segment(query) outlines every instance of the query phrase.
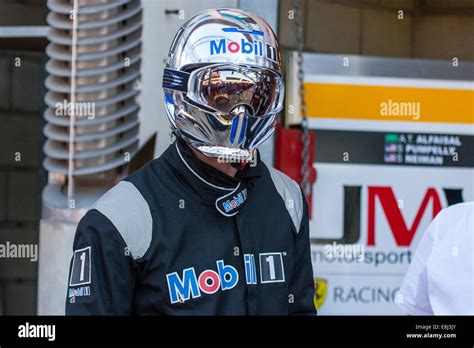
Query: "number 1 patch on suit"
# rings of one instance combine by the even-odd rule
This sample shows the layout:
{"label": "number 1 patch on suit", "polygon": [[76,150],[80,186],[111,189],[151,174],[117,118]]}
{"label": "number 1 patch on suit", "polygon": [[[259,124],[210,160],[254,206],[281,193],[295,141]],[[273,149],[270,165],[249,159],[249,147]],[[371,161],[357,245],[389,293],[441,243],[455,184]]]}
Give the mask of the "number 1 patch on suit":
{"label": "number 1 patch on suit", "polygon": [[285,282],[283,262],[282,252],[274,252],[272,253],[261,253],[259,254],[261,282],[262,284],[266,283]]}
{"label": "number 1 patch on suit", "polygon": [[76,286],[90,284],[91,282],[91,246],[85,248],[76,250],[74,252],[70,282],[69,286]]}

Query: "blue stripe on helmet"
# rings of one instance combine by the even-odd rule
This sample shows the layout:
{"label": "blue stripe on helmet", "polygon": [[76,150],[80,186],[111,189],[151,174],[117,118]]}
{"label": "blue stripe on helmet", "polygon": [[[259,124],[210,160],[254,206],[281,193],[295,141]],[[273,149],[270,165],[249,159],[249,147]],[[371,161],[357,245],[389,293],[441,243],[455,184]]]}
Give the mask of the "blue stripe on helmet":
{"label": "blue stripe on helmet", "polygon": [[247,123],[247,117],[241,117],[243,118],[242,122],[241,129],[239,137],[238,144],[239,146],[243,141],[245,136]]}
{"label": "blue stripe on helmet", "polygon": [[233,145],[235,138],[235,137],[239,122],[239,117],[234,117],[232,124],[230,136],[230,141]]}

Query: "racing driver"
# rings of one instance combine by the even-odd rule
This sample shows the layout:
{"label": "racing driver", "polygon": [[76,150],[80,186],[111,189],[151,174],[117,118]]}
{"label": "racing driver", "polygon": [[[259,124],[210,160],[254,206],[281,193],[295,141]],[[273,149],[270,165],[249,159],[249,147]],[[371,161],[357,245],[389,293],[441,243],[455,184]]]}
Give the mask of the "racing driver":
{"label": "racing driver", "polygon": [[315,314],[313,273],[311,264],[307,204],[298,185],[287,176],[263,163],[256,148],[273,133],[276,115],[282,108],[284,92],[280,51],[276,37],[269,25],[257,15],[236,9],[212,9],[199,13],[181,27],[172,42],[163,76],[164,99],[174,141],[161,156],[142,167],[104,194],[80,221],[75,235],[66,302],[66,315],[269,315]]}

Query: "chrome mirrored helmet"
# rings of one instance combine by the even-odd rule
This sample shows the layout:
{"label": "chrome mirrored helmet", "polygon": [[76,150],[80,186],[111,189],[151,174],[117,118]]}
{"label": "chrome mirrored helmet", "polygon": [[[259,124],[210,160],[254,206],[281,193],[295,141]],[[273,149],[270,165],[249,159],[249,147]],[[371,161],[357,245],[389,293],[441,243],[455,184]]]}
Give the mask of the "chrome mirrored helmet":
{"label": "chrome mirrored helmet", "polygon": [[277,39],[269,25],[257,15],[237,9],[212,9],[197,14],[181,27],[172,42],[163,76],[163,84],[166,110],[173,129],[177,135],[181,137],[205,155],[214,157],[229,156],[243,160],[250,160],[253,155],[253,150],[274,132],[275,114],[282,109],[284,94],[284,84],[282,74],[281,55]]}

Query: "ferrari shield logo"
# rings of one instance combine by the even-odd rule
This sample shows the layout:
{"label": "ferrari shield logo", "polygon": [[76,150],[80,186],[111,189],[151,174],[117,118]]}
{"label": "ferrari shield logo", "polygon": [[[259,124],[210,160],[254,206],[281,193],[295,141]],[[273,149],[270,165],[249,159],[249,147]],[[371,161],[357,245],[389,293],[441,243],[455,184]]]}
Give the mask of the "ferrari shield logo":
{"label": "ferrari shield logo", "polygon": [[327,280],[319,278],[315,278],[317,279],[314,279],[315,290],[314,303],[317,310],[321,309],[320,308],[323,304],[326,298],[327,292]]}

